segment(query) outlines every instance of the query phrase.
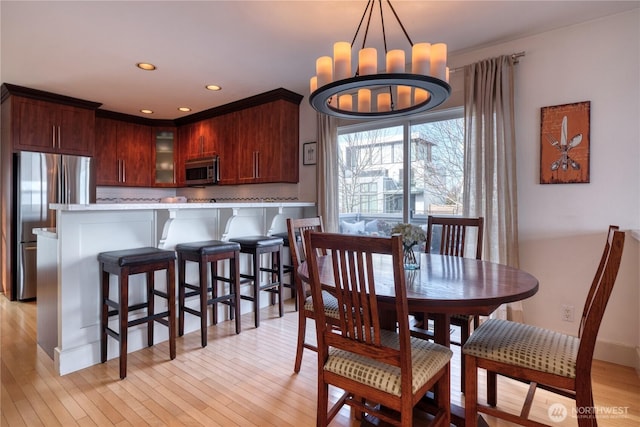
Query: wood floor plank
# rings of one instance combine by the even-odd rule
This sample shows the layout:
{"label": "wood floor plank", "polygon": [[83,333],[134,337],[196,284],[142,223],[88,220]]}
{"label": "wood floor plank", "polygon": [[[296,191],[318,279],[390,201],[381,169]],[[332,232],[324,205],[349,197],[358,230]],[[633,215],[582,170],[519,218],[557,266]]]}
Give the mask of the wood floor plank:
{"label": "wood floor plank", "polygon": [[[291,300],[285,305],[286,315],[279,319],[275,306],[261,310],[261,328],[255,328],[252,314],[242,316],[242,333],[236,336],[234,322],[225,321],[207,329],[208,347],[201,348],[199,330],[177,339],[177,359],[169,361],[168,344],[164,342],[129,354],[128,374],[125,380],[119,380],[117,359],[60,377],[53,371],[53,362],[36,344],[36,305],[32,303],[13,303],[0,296],[0,424],[4,427],[72,425],[85,426],[251,426],[315,426],[317,354],[306,349],[300,373],[293,374],[297,328],[297,317]],[[601,427],[628,427],[640,425],[640,379],[633,369],[595,360],[593,371],[595,404],[606,408],[625,407],[627,411],[621,418],[598,418]],[[498,378],[498,405],[516,413],[526,393],[526,386],[508,379]],[[549,423],[547,412],[549,405],[560,402],[573,409],[573,401],[539,390],[534,400],[532,416],[539,421]],[[452,403],[463,403],[464,396],[459,392],[460,348],[454,346],[452,364]],[[341,410],[332,423],[331,427],[350,427],[356,425],[347,406]],[[486,417],[490,427],[511,427],[512,424]],[[577,419],[569,417],[557,427],[576,427]],[[482,373],[479,377],[480,396],[484,399],[486,381]],[[308,340],[314,341],[315,332],[311,321],[308,327]],[[331,390],[331,399],[337,399],[340,390]]]}

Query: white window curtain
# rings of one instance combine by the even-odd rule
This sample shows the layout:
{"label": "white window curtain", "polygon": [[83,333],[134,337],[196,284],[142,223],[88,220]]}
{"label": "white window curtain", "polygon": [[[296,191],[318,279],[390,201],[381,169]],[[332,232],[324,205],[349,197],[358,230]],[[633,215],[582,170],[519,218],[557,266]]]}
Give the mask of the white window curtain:
{"label": "white window curtain", "polygon": [[[514,118],[514,59],[510,54],[464,66],[465,84],[464,88],[465,108],[464,212],[465,216],[483,216],[485,220],[485,232],[483,252],[483,259],[515,267],[519,266],[518,248],[517,199],[516,176],[516,148]],[[523,321],[523,310],[520,301],[499,308],[492,317],[507,318],[518,321]]]}
{"label": "white window curtain", "polygon": [[339,228],[338,213],[339,209],[338,200],[338,175],[337,130],[335,119],[325,114],[317,113],[317,154],[318,152],[316,171],[317,193],[317,205],[318,215],[322,216],[324,228],[328,232],[338,232]]}

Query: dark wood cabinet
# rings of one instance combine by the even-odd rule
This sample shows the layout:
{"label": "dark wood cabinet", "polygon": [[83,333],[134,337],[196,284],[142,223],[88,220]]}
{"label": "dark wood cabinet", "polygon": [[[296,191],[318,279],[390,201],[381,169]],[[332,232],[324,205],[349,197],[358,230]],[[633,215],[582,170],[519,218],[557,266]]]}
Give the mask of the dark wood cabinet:
{"label": "dark wood cabinet", "polygon": [[151,127],[144,125],[99,117],[96,120],[96,177],[97,185],[114,186],[127,186],[150,187],[153,183],[152,179],[155,169],[153,161],[152,138]]}
{"label": "dark wood cabinet", "polygon": [[182,169],[186,160],[205,156],[219,155],[220,179],[218,184],[229,185],[263,183],[297,183],[299,179],[299,106],[302,96],[281,88],[212,109],[176,121],[178,128],[178,141],[180,145],[178,167],[178,183],[184,185]]}
{"label": "dark wood cabinet", "polygon": [[94,137],[95,115],[94,110],[17,96],[12,98],[13,147],[15,151],[23,150],[89,156],[94,156]]}
{"label": "dark wood cabinet", "polygon": [[220,138],[218,142],[219,170],[219,185],[227,185],[236,184],[238,180],[238,132],[239,112],[233,112],[213,118],[213,123]]}
{"label": "dark wood cabinet", "polygon": [[239,112],[237,122],[238,126],[236,147],[237,151],[236,159],[237,165],[237,184],[282,182],[297,183],[299,179],[299,116],[298,105],[284,100],[278,100],[245,109]]}
{"label": "dark wood cabinet", "polygon": [[212,119],[206,119],[183,126],[180,130],[180,144],[182,148],[183,156],[185,160],[210,156],[216,154],[217,150],[216,144],[217,136],[214,128]]}

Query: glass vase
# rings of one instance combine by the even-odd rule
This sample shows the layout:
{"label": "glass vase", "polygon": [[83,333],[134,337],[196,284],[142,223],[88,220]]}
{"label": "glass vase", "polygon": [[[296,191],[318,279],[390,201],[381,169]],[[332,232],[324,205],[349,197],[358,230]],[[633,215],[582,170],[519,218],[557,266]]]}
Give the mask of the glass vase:
{"label": "glass vase", "polygon": [[413,249],[413,246],[405,246],[404,249],[404,258],[403,256],[404,266],[405,270],[416,270],[420,268],[420,266],[416,258],[416,255]]}

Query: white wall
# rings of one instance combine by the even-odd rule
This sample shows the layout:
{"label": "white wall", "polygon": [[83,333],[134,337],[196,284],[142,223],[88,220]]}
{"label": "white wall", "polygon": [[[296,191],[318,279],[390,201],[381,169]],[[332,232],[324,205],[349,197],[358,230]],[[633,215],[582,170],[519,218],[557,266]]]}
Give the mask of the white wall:
{"label": "white wall", "polygon": [[[516,67],[516,105],[520,265],[540,280],[539,292],[524,303],[525,322],[567,333],[577,334],[579,321],[561,322],[561,305],[566,304],[575,306],[575,320],[579,317],[603,247],[608,225],[617,223],[623,230],[640,229],[640,14],[637,10],[452,56],[448,64],[454,68],[486,58],[523,51],[527,53]],[[577,102],[591,100],[591,183],[539,185],[540,107]],[[640,259],[639,242],[628,233],[621,270],[600,330],[596,354],[598,358],[640,368]],[[313,121],[301,109],[301,133],[307,134],[306,125],[315,127],[315,112],[307,110]],[[301,188],[310,189],[313,176],[304,174],[305,168],[301,166]],[[456,75],[452,85],[463,80]],[[463,89],[455,86],[454,92]]]}

